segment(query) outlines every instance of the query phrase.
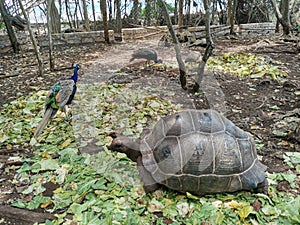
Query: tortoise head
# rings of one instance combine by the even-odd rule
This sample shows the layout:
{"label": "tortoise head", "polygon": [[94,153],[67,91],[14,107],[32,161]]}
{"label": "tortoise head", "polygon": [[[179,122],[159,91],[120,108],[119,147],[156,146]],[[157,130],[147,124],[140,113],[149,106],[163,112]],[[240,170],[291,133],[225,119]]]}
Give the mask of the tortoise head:
{"label": "tortoise head", "polygon": [[153,61],[156,63],[162,63],[163,62],[162,59],[158,59]]}
{"label": "tortoise head", "polygon": [[141,154],[139,148],[140,144],[138,140],[135,141],[125,136],[119,135],[118,135],[115,133],[111,133],[110,135],[113,139],[111,144],[108,148],[109,150],[118,152],[123,153],[125,153],[129,159],[130,158],[132,161],[136,162],[138,157],[142,155]]}

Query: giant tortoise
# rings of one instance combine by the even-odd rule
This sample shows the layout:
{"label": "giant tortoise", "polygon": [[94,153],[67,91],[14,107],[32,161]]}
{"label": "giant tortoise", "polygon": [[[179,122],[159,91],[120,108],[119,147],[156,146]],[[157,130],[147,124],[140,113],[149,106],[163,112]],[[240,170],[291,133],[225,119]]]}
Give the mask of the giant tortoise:
{"label": "giant tortoise", "polygon": [[234,124],[230,120],[213,110],[186,110],[160,119],[155,125],[151,131],[142,138],[135,141],[123,136],[112,134],[113,140],[109,148],[111,150],[125,153],[129,158],[137,163],[139,172],[144,184],[144,188],[146,192],[153,191],[157,189],[161,184],[169,188],[183,193],[188,192],[198,195],[226,192],[234,192],[240,190],[252,190],[258,192],[266,192],[268,186],[265,174],[267,167],[258,160],[254,141],[252,137]]}

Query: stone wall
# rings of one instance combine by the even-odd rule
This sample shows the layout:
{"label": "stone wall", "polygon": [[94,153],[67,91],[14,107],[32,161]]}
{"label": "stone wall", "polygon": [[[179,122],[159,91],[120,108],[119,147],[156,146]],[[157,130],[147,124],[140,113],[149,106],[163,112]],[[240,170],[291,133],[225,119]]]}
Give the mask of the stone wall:
{"label": "stone wall", "polygon": [[240,24],[238,27],[238,33],[243,34],[241,35],[253,34],[257,34],[266,35],[271,33],[275,33],[275,27],[276,27],[275,23],[267,22],[263,23],[258,23]]}
{"label": "stone wall", "polygon": [[[79,32],[69,33],[53,34],[52,37],[54,46],[67,45],[89,44],[90,43],[100,43],[105,41],[104,36],[104,31],[93,31],[91,32]],[[17,38],[21,48],[24,51],[33,50],[33,48],[28,32],[17,32]],[[0,35],[0,53],[6,53],[12,51],[11,46],[9,39],[7,35]],[[40,48],[47,47],[49,42],[47,36],[36,36]],[[109,34],[110,41],[114,42],[114,32],[110,29]]]}
{"label": "stone wall", "polygon": [[[70,33],[52,34],[53,42],[54,46],[67,45],[75,45],[93,43],[99,43],[104,42],[104,31],[92,31],[90,32],[78,32]],[[168,33],[168,28],[165,26],[158,27],[150,27],[132,28],[128,28],[122,29],[122,41],[125,42],[138,40],[145,39],[152,39],[160,37]],[[275,32],[275,23],[255,23],[253,24],[242,24],[238,26],[235,26],[235,30],[242,35],[246,35],[251,33],[266,34]],[[20,44],[21,45],[21,49],[25,51],[33,49],[29,36],[28,32],[18,32],[17,37]],[[211,32],[213,36],[224,35],[229,33],[229,26],[219,25],[211,25]],[[197,39],[205,38],[205,26],[199,27],[189,27],[187,31]],[[7,35],[0,35],[0,53],[11,52],[10,42]],[[38,36],[37,38],[39,46],[43,48],[48,46],[48,36]],[[115,35],[112,29],[109,32],[109,37],[112,42],[115,40]],[[177,26],[174,26],[176,31]]]}
{"label": "stone wall", "polygon": [[[54,34],[52,35],[53,43],[55,46],[64,45],[74,45],[83,44],[96,43],[100,43],[105,41],[104,36],[104,32],[102,31],[93,31],[89,32],[78,32],[68,33]],[[40,46],[44,47],[48,46],[48,37],[46,36],[47,37],[42,37],[38,38]],[[114,42],[114,32],[111,30],[109,30],[109,37],[110,41]]]}

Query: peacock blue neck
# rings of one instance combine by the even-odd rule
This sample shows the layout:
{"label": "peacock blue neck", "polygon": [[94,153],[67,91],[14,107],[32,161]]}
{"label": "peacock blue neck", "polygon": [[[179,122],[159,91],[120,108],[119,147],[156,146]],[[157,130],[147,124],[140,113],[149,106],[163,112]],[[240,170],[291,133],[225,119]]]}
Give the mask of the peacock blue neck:
{"label": "peacock blue neck", "polygon": [[71,79],[76,83],[77,83],[78,77],[78,71],[80,67],[78,64],[77,64],[74,69],[74,73],[72,77],[69,79]]}

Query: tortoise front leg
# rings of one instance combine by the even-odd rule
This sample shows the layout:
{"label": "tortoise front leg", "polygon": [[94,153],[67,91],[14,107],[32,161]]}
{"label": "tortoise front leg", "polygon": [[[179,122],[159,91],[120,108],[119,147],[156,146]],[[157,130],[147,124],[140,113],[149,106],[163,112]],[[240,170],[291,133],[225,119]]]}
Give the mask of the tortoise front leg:
{"label": "tortoise front leg", "polygon": [[258,184],[256,189],[253,190],[257,193],[263,193],[267,195],[268,193],[268,182],[266,178],[264,181]]}
{"label": "tortoise front leg", "polygon": [[142,158],[141,156],[137,158],[137,163],[139,174],[144,184],[143,186],[146,193],[148,192],[152,192],[158,189],[159,188],[159,184],[157,183],[156,182],[151,175],[145,168],[142,163]]}

